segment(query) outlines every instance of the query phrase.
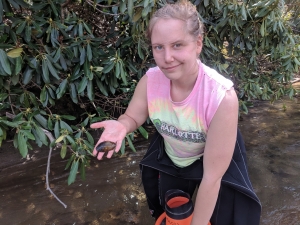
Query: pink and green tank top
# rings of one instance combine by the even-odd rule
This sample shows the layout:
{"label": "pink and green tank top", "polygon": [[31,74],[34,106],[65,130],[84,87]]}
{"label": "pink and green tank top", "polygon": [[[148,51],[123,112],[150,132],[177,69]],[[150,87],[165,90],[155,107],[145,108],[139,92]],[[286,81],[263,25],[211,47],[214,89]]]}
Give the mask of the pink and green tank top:
{"label": "pink and green tank top", "polygon": [[170,95],[170,81],[162,72],[158,67],[151,68],[147,72],[147,92],[149,116],[159,133],[163,136],[165,145],[165,151],[176,166],[181,167],[185,167],[191,164],[203,155],[206,141],[206,135],[211,121],[226,92],[233,86],[232,82],[221,75],[214,70],[199,62],[199,72],[197,80],[193,89],[187,98],[180,102],[173,102]]}

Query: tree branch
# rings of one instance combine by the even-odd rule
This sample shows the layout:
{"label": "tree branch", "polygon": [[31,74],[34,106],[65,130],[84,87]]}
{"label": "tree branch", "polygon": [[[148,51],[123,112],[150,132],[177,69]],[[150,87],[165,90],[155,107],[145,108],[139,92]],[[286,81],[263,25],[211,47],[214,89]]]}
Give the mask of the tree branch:
{"label": "tree branch", "polygon": [[97,11],[103,14],[113,16],[117,16],[122,14],[116,14],[108,13],[98,9],[95,7],[94,8],[93,2],[89,1],[91,0],[86,0],[87,3],[91,6]]}
{"label": "tree branch", "polygon": [[[50,161],[53,148],[51,147],[50,146],[49,153],[47,162],[46,179],[46,186],[47,186],[46,190],[48,190],[57,200],[58,201],[66,208],[67,208],[67,205],[62,202],[54,193],[50,187],[49,182],[49,178],[48,176],[50,172]],[[49,132],[49,131],[42,128],[41,128],[47,137],[49,138],[50,142],[50,143],[54,141],[55,140],[51,132]],[[59,145],[57,145],[54,149],[58,146]]]}

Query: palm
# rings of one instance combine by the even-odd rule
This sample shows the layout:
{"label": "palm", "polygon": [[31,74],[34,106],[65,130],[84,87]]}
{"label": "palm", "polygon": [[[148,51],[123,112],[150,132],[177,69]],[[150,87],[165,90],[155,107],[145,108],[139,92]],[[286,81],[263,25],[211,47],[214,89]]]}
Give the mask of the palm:
{"label": "palm", "polygon": [[116,143],[116,147],[115,150],[111,150],[107,155],[109,159],[112,155],[114,151],[117,152],[119,151],[121,146],[122,142],[126,135],[126,129],[124,125],[117,121],[113,120],[108,120],[106,121],[91,124],[91,128],[104,128],[104,130],[94,148],[93,153],[96,156],[98,154],[97,158],[100,160],[103,157],[104,153],[99,153],[99,155],[97,149],[96,151],[96,146],[103,142],[108,141]]}

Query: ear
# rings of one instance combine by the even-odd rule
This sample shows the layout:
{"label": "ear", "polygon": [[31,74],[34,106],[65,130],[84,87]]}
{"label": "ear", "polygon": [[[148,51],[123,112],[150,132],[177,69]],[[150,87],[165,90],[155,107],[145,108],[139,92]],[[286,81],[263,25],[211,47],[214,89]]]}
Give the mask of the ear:
{"label": "ear", "polygon": [[203,44],[203,36],[201,35],[199,35],[196,42],[197,48],[197,55],[201,55],[200,54],[202,50]]}

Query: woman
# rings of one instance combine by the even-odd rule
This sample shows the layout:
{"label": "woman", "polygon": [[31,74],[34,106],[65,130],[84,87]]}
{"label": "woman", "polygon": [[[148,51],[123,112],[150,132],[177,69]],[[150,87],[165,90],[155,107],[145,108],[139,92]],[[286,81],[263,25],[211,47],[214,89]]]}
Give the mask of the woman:
{"label": "woman", "polygon": [[[139,127],[150,117],[158,132],[155,136],[144,158],[141,163],[142,179],[150,211],[156,220],[164,210],[164,195],[168,189],[180,189],[192,195],[195,189],[199,185],[196,199],[192,225],[207,225],[209,221],[214,225],[231,225],[236,224],[243,225],[248,224],[254,225],[259,224],[261,205],[252,188],[248,176],[244,158],[244,149],[243,142],[237,129],[238,117],[238,100],[232,82],[205,65],[198,59],[202,49],[203,25],[199,20],[196,7],[186,0],[181,0],[174,4],[167,4],[162,8],[155,12],[149,23],[148,35],[157,67],[149,69],[139,82],[132,99],[125,113],[119,117],[117,121],[112,120],[91,124],[92,128],[105,128],[96,146],[101,142],[106,141],[116,142],[116,152],[118,151],[125,136]],[[104,153],[99,153],[98,160],[102,158]],[[95,156],[98,152],[94,149],[93,153]],[[113,150],[107,157],[111,157]]]}

